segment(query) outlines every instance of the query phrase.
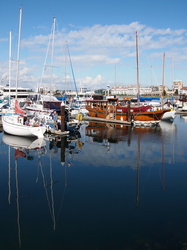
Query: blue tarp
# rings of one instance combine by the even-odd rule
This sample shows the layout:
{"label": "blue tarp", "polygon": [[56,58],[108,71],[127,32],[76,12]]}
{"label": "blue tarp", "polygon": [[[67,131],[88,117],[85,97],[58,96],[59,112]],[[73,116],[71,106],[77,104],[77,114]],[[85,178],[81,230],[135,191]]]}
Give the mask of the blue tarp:
{"label": "blue tarp", "polygon": [[55,97],[60,101],[68,99],[67,98],[67,96],[65,95],[62,97]]}
{"label": "blue tarp", "polygon": [[[140,102],[149,101],[156,100],[160,100],[160,98],[158,97],[144,97],[140,96]],[[137,97],[138,99],[138,94]]]}

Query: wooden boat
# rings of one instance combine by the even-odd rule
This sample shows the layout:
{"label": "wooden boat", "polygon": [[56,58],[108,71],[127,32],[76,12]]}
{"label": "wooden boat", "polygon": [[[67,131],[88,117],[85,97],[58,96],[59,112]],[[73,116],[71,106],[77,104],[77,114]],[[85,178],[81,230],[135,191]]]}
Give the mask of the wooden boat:
{"label": "wooden boat", "polygon": [[89,112],[90,117],[95,117],[114,120],[119,121],[126,121],[131,122],[133,123],[138,121],[143,123],[147,122],[151,122],[156,123],[160,121],[167,110],[156,110],[154,109],[150,106],[137,105],[130,106],[130,102],[129,101],[127,105],[121,105],[120,101],[116,98],[110,98],[106,100],[88,100],[87,103],[86,108]]}
{"label": "wooden boat", "polygon": [[87,105],[86,108],[89,112],[90,117],[95,117],[107,119],[112,119],[118,121],[124,121],[131,122],[135,125],[141,126],[144,125],[148,126],[157,125],[161,120],[163,116],[168,110],[160,109],[154,109],[150,106],[146,105],[146,106],[140,104],[140,94],[139,73],[139,69],[138,46],[138,34],[136,31],[136,51],[137,73],[137,87],[138,91],[137,96],[137,105],[131,105],[131,102],[129,101],[125,104],[119,102],[117,98],[109,98],[106,100],[91,100],[87,101]]}

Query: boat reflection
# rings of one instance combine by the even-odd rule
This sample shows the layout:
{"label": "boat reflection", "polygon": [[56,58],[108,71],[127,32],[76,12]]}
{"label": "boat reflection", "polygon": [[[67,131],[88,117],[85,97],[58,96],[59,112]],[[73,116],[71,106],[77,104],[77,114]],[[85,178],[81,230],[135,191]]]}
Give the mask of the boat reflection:
{"label": "boat reflection", "polygon": [[19,156],[27,159],[28,160],[32,160],[34,156],[33,155],[37,154],[38,156],[41,155],[45,154],[47,152],[46,149],[46,143],[44,139],[42,138],[33,138],[17,136],[12,135],[4,133],[3,134],[2,139],[3,143],[4,143],[14,148],[15,150],[15,158],[17,159]]}
{"label": "boat reflection", "polygon": [[187,115],[182,115],[179,117],[183,119],[186,124],[187,120]]}
{"label": "boat reflection", "polygon": [[11,135],[9,134],[3,133],[2,140],[2,142],[9,146],[8,151],[8,201],[10,205],[11,203],[11,193],[12,195],[11,186],[11,179],[13,179],[11,175],[11,170],[13,166],[11,166],[11,161],[12,157],[11,156],[11,152],[10,148],[14,148],[14,159],[15,175],[16,195],[17,218],[17,225],[18,235],[19,247],[23,246],[22,245],[21,236],[20,214],[20,200],[19,191],[18,170],[18,158],[20,157],[25,158],[28,160],[32,160],[34,159],[34,155],[37,154],[38,158],[46,153],[46,143],[44,139],[42,138],[37,138],[39,139],[33,138],[29,138]]}
{"label": "boat reflection", "polygon": [[[113,167],[130,167],[136,169],[136,207],[140,206],[139,205],[140,195],[140,178],[141,166],[145,166],[150,170],[153,163],[158,165],[161,170],[161,178],[163,187],[163,191],[166,191],[166,186],[164,166],[167,161],[168,165],[171,160],[171,149],[173,156],[174,149],[171,147],[175,144],[171,141],[175,139],[176,125],[175,123],[161,121],[159,126],[153,127],[139,127],[123,126],[110,124],[100,123],[94,123],[90,122],[86,129],[86,135],[89,139],[89,142],[96,145],[101,145],[107,147],[107,153],[109,153],[108,160],[105,157],[105,165]],[[96,149],[98,152],[100,159],[100,161],[103,156],[105,151]],[[126,142],[127,147],[124,146],[126,145],[122,142]],[[119,159],[116,162],[115,159]],[[170,158],[167,156],[170,155]]]}
{"label": "boat reflection", "polygon": [[55,198],[54,185],[57,181],[54,180],[54,170],[53,161],[52,159],[55,154],[55,157],[60,150],[60,160],[61,164],[64,168],[64,187],[61,202],[60,211],[62,208],[62,206],[65,195],[66,189],[68,184],[67,177],[67,167],[69,167],[73,165],[72,160],[73,162],[73,156],[81,151],[83,144],[80,140],[81,136],[80,132],[78,131],[71,131],[68,137],[60,136],[53,136],[49,138],[49,154],[48,152],[49,158],[49,169],[47,165],[43,166],[40,160],[40,163],[39,161],[40,168],[43,184],[43,186],[45,193],[53,226],[53,230],[55,231],[57,222],[56,223],[55,202]]}
{"label": "boat reflection", "polygon": [[93,138],[93,142],[100,143],[107,140],[110,143],[117,143],[121,141],[127,141],[127,142],[129,146],[133,138],[131,137],[137,135],[141,135],[142,139],[150,135],[156,136],[161,138],[161,134],[162,135],[166,133],[173,133],[173,131],[177,129],[175,123],[171,122],[161,121],[159,125],[160,126],[150,127],[135,127],[131,126],[119,125],[107,123],[102,123],[90,122],[88,126],[86,128],[86,136]]}
{"label": "boat reflection", "polygon": [[[75,131],[64,137],[56,136],[43,139],[30,138],[15,136],[4,133],[2,135],[2,140],[3,144],[7,145],[8,159],[8,199],[8,204],[11,205],[16,201],[17,226],[18,244],[22,248],[23,222],[21,218],[22,215],[20,205],[25,207],[27,205],[22,197],[23,193],[21,192],[24,178],[20,178],[31,170],[31,168],[26,168],[25,160],[34,160],[28,164],[32,165],[36,173],[35,182],[36,184],[32,191],[38,193],[41,191],[34,191],[38,187],[42,188],[42,193],[44,190],[44,197],[47,202],[48,208],[53,230],[55,231],[57,226],[57,220],[62,208],[66,191],[68,184],[68,173],[67,169],[73,165],[73,157],[81,151],[84,144],[81,140],[81,135],[79,131]],[[62,178],[59,178],[59,171],[62,171]],[[62,168],[58,169],[61,162]],[[58,156],[60,156],[60,162],[58,160]]]}
{"label": "boat reflection", "polygon": [[60,149],[61,158],[60,160],[62,165],[64,165],[66,162],[69,167],[74,163],[72,163],[74,155],[80,153],[84,144],[81,140],[81,135],[79,131],[71,131],[67,137],[54,136],[49,138],[49,150],[54,153],[52,154],[57,154]]}

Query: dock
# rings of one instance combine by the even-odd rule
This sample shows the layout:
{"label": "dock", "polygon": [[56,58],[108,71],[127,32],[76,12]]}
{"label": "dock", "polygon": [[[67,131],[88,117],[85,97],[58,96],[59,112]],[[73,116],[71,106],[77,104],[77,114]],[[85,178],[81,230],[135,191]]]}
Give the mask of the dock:
{"label": "dock", "polygon": [[187,116],[187,111],[184,111],[180,110],[182,111],[178,110],[176,111],[176,115],[180,115]]}
{"label": "dock", "polygon": [[85,121],[96,122],[111,123],[125,125],[130,125],[131,127],[132,123],[132,122],[118,120],[114,119],[108,119],[95,117],[85,116],[81,118],[83,119],[81,120]]}

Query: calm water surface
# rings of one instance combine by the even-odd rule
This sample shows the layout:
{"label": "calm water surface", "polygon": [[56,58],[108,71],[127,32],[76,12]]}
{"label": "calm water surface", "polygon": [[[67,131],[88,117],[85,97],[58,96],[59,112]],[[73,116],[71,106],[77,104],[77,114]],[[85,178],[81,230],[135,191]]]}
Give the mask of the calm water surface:
{"label": "calm water surface", "polygon": [[39,250],[116,249],[139,250],[143,249],[182,250],[187,250],[187,123],[183,117],[177,116],[173,123],[161,122],[160,127],[154,128],[114,128],[108,125],[91,123],[80,128],[80,134],[63,137],[62,139],[49,137],[42,141],[35,141],[0,133],[1,142],[0,147],[0,234],[0,249],[4,250],[31,249]]}

